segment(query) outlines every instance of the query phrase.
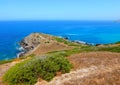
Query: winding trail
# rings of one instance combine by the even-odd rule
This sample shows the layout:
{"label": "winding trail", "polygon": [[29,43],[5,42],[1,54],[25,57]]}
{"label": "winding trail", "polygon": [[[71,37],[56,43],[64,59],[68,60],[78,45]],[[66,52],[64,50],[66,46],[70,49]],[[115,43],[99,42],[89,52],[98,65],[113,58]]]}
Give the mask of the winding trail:
{"label": "winding trail", "polygon": [[2,77],[9,68],[13,66],[17,63],[19,62],[10,62],[12,63],[8,63],[1,65],[0,66],[0,85],[4,85],[2,82]]}

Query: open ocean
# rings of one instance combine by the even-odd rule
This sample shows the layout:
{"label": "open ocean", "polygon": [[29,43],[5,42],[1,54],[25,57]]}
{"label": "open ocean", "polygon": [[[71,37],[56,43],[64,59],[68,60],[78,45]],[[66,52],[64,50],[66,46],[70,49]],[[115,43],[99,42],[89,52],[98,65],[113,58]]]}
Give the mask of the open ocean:
{"label": "open ocean", "polygon": [[19,49],[19,44],[18,44],[20,40],[21,40],[26,36],[33,32],[41,32],[58,36],[67,37],[69,37],[70,40],[77,40],[84,41],[88,43],[101,44],[113,43],[119,41],[120,41],[120,24],[119,22],[105,21],[0,21],[0,60],[8,59],[13,58],[15,58],[17,54],[17,53],[21,52],[17,49]]}

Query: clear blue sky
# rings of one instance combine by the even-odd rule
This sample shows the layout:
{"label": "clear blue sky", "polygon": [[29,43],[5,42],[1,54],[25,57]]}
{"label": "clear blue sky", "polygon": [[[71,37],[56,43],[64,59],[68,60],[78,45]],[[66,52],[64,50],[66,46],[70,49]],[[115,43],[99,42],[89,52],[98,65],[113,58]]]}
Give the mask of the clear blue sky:
{"label": "clear blue sky", "polygon": [[115,20],[120,19],[120,0],[0,0],[0,20]]}

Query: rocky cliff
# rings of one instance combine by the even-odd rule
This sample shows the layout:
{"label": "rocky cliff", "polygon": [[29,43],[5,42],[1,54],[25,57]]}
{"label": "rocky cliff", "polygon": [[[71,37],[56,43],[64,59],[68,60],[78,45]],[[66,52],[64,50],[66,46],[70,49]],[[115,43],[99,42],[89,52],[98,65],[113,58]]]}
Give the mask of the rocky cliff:
{"label": "rocky cliff", "polygon": [[56,37],[54,36],[53,36],[41,33],[33,33],[31,34],[26,37],[20,42],[20,46],[25,50],[19,54],[21,55],[19,56],[22,56],[28,53],[32,54],[32,53],[37,55],[45,53],[52,51],[56,51],[69,49],[71,47],[69,46],[68,46],[63,43],[57,42],[54,38]]}
{"label": "rocky cliff", "polygon": [[23,47],[26,52],[27,52],[34,49],[36,47],[41,43],[41,41],[45,39],[45,38],[40,35],[40,33],[33,33],[23,39],[20,43],[21,47]]}

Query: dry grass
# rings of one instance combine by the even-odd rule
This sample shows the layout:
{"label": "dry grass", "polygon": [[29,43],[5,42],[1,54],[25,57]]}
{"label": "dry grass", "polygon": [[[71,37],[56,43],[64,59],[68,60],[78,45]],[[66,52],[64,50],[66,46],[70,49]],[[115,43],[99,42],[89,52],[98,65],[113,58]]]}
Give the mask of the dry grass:
{"label": "dry grass", "polygon": [[5,64],[1,65],[0,66],[0,85],[4,85],[2,82],[2,77],[7,70],[11,67],[15,65],[17,62],[12,62],[10,63]]}
{"label": "dry grass", "polygon": [[17,58],[12,61],[12,62],[0,65],[0,85],[6,85],[4,84],[3,84],[2,80],[2,76],[6,73],[7,70],[18,63],[22,62],[23,61],[27,59],[20,60],[22,59]]}
{"label": "dry grass", "polygon": [[[64,50],[68,50],[74,48],[71,46],[69,46],[65,44],[62,42],[58,42],[55,40],[55,36],[53,36],[45,34],[36,34],[43,38],[40,39],[40,43],[37,47],[36,45],[36,48],[32,50],[25,54],[27,55],[24,56],[27,56],[31,54],[39,55],[49,53],[47,52],[59,51]],[[35,38],[35,35],[31,35],[32,37],[30,38]],[[29,36],[28,35],[28,37],[29,37]]]}
{"label": "dry grass", "polygon": [[67,58],[71,61],[72,64],[73,62],[74,68],[75,69],[77,69],[92,66],[90,65],[98,66],[99,65],[110,66],[114,64],[120,64],[120,53],[105,52],[89,52],[85,53],[82,53],[73,55]]}
{"label": "dry grass", "polygon": [[[58,76],[51,81],[52,82],[47,82],[42,85],[120,85],[120,53],[104,52],[90,52],[88,53],[82,53],[73,55],[69,57],[68,58],[74,66],[74,68],[70,73],[61,75],[62,76]],[[40,85],[40,83],[35,84],[38,85]]]}
{"label": "dry grass", "polygon": [[35,50],[33,53],[33,54],[38,55],[44,54],[49,52],[58,51],[71,49],[72,47],[66,45],[62,43],[54,42],[50,42],[52,43],[42,44],[36,49]]}
{"label": "dry grass", "polygon": [[[73,80],[74,84],[71,85],[120,85],[120,53],[104,52],[91,52],[89,53],[84,53],[73,55],[68,58],[74,65],[74,69],[89,68],[91,66],[95,66],[99,69],[96,69],[94,73],[84,78],[80,79],[74,79],[78,82],[77,83],[74,81]],[[81,81],[83,82],[80,82]]]}
{"label": "dry grass", "polygon": [[[120,53],[104,52],[87,52],[85,53],[75,54],[68,57],[67,57],[69,61],[73,64],[74,67],[70,73],[65,74],[61,75],[61,73],[57,73],[57,75],[51,82],[47,82],[45,81],[41,82],[41,81],[36,84],[37,85],[120,85]],[[36,48],[31,52],[30,53],[37,55],[39,55],[54,51],[67,50],[74,48],[72,47],[60,42],[56,42],[52,36],[44,35],[46,34],[40,34],[47,39],[43,39],[42,43]],[[0,77],[12,66],[15,64],[9,63],[5,64],[0,66]],[[111,46],[115,47],[116,45],[116,47],[120,45],[120,44],[115,45],[117,44]],[[104,47],[102,44],[101,46],[97,46],[100,47]],[[0,85],[2,85],[1,80],[0,81]],[[16,61],[19,61],[19,59],[17,60],[16,58]],[[107,47],[109,47],[108,44]]]}

